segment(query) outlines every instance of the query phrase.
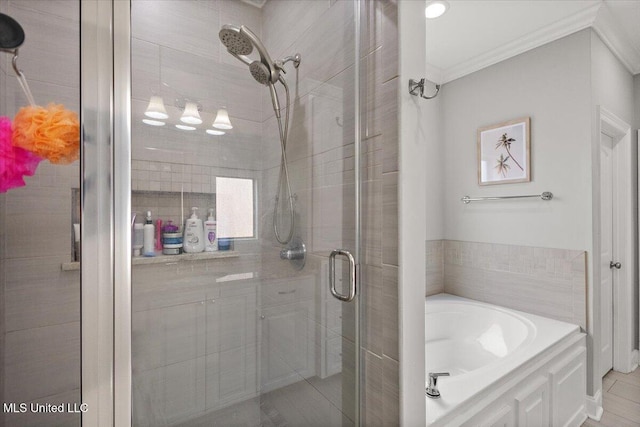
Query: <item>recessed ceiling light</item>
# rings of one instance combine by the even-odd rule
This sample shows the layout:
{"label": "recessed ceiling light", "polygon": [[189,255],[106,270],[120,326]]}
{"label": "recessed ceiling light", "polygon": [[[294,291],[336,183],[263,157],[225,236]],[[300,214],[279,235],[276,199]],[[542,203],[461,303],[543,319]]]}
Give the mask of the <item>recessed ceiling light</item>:
{"label": "recessed ceiling light", "polygon": [[142,122],[148,125],[155,126],[164,126],[165,124],[166,123],[158,120],[144,119],[142,119]]}
{"label": "recessed ceiling light", "polygon": [[206,132],[208,134],[218,136],[223,135],[226,133],[223,131],[212,129],[207,129]]}
{"label": "recessed ceiling light", "polygon": [[183,130],[192,131],[196,129],[196,127],[179,124],[175,124],[176,128]]}
{"label": "recessed ceiling light", "polygon": [[443,15],[447,11],[449,6],[446,1],[439,0],[437,1],[432,1],[428,3],[425,9],[425,18],[431,19],[439,17]]}

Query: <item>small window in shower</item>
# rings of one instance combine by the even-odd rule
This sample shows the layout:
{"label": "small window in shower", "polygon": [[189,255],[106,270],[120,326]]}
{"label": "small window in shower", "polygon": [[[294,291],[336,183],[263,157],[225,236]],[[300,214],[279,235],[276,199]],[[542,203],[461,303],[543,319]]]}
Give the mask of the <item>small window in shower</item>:
{"label": "small window in shower", "polygon": [[254,193],[254,180],[242,178],[216,177],[216,218],[218,230],[218,235],[222,238],[251,238],[255,237]]}

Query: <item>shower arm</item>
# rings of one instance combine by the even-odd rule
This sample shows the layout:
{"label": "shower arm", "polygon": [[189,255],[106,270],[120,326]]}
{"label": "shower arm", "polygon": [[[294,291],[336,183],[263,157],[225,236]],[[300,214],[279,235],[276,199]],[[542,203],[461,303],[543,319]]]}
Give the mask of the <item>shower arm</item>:
{"label": "shower arm", "polygon": [[275,67],[280,71],[281,71],[286,74],[286,70],[284,69],[284,65],[289,62],[293,62],[294,66],[296,69],[299,67],[301,60],[301,55],[298,53],[294,54],[296,55],[287,56],[284,58],[275,61]]}

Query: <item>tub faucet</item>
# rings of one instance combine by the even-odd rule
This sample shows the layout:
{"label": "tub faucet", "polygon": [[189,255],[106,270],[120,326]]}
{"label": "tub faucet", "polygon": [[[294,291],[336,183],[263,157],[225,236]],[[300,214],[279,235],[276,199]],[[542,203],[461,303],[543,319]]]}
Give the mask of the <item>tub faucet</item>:
{"label": "tub faucet", "polygon": [[443,376],[447,376],[451,375],[447,372],[441,373],[437,373],[429,372],[429,383],[426,389],[426,394],[429,398],[436,399],[440,399],[440,393],[437,387],[437,381],[438,377]]}

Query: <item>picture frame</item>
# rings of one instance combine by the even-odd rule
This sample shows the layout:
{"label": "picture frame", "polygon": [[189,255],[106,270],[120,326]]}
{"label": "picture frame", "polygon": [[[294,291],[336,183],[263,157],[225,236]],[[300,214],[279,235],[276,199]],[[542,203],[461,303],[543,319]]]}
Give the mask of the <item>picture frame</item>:
{"label": "picture frame", "polygon": [[479,128],[477,132],[478,174],[478,185],[489,185],[526,182],[531,182],[530,147],[530,117],[524,117]]}

